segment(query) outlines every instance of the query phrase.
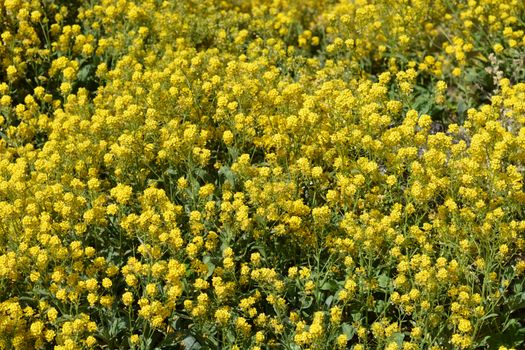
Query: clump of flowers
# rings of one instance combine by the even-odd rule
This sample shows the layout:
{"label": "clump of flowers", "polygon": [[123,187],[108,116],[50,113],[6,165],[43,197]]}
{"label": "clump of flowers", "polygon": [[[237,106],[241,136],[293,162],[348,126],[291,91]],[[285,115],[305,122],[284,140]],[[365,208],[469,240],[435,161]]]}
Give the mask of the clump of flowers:
{"label": "clump of flowers", "polygon": [[0,349],[157,349],[201,347],[223,349],[430,349],[523,348],[523,299],[525,295],[524,177],[525,171],[525,3],[517,0],[433,1],[217,1],[98,0],[89,2],[0,0],[0,6],[0,238]]}

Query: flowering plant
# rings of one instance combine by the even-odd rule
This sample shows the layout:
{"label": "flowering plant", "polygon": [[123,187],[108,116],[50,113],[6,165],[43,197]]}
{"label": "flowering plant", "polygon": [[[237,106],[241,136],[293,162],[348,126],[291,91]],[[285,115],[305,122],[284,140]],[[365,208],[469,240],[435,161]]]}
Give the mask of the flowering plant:
{"label": "flowering plant", "polygon": [[507,349],[525,347],[525,188],[525,3],[518,0],[421,0],[413,1],[255,0],[251,1],[187,0],[176,1],[144,0],[42,1],[0,0],[0,349],[333,349]]}

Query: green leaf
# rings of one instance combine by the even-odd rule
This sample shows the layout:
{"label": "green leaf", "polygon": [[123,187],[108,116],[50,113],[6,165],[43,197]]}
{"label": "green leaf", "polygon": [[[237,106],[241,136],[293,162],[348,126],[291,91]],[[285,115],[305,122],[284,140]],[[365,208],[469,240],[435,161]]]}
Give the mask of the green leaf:
{"label": "green leaf", "polygon": [[168,347],[175,347],[179,348],[180,346],[180,334],[174,333],[164,334],[162,341],[156,345],[155,349],[165,349]]}
{"label": "green leaf", "polygon": [[391,278],[388,276],[384,274],[381,275],[377,278],[379,286],[380,287],[383,289],[388,289],[390,286]]}
{"label": "green leaf", "polygon": [[352,315],[352,319],[357,322],[361,320],[362,316],[363,315],[359,312],[354,313],[350,314]]}
{"label": "green leaf", "polygon": [[488,314],[483,316],[481,319],[482,320],[486,320],[490,318],[493,318],[499,316],[498,314],[494,313],[490,314]]}
{"label": "green leaf", "polygon": [[124,319],[122,318],[116,318],[112,322],[108,332],[110,337],[114,337],[120,333],[122,331],[126,329],[126,323]]}
{"label": "green leaf", "polygon": [[171,168],[169,168],[164,172],[170,175],[177,175],[178,173],[175,169]]}
{"label": "green leaf", "polygon": [[224,176],[224,177],[228,183],[229,182],[232,185],[236,184],[235,183],[235,176],[230,167],[226,166],[222,166],[219,170],[218,173],[220,176]]}
{"label": "green leaf", "polygon": [[314,298],[312,297],[307,297],[303,302],[301,308],[302,309],[307,309],[313,304]]}
{"label": "green leaf", "polygon": [[385,300],[378,300],[375,304],[375,306],[374,311],[378,314],[380,314],[384,312],[387,308],[389,304],[390,303],[383,301]]}
{"label": "green leaf", "polygon": [[351,325],[347,323],[343,323],[342,326],[342,332],[346,335],[348,340],[352,339],[356,332],[355,328]]}
{"label": "green leaf", "polygon": [[392,335],[392,339],[400,346],[401,346],[405,337],[405,334],[403,333],[397,332],[399,333],[395,333]]}
{"label": "green leaf", "polygon": [[198,342],[196,338],[190,335],[183,339],[182,344],[184,350],[196,350],[201,348],[201,346],[199,342]]}
{"label": "green leaf", "polygon": [[210,277],[213,273],[215,269],[216,266],[211,262],[211,257],[209,256],[207,256],[203,258],[203,263],[208,267],[208,271],[206,277],[206,279]]}
{"label": "green leaf", "polygon": [[508,307],[513,311],[519,310],[520,309],[525,308],[525,293],[518,293],[520,294],[510,296],[508,302]]}
{"label": "green leaf", "polygon": [[523,328],[519,321],[515,319],[510,319],[505,325],[503,332],[497,334],[493,334],[488,337],[487,342],[489,348],[497,348],[500,346],[509,346],[516,347],[524,343],[525,335],[525,328]]}
{"label": "green leaf", "polygon": [[337,292],[339,289],[339,287],[336,281],[332,280],[328,280],[327,282],[326,280],[320,288],[321,290],[326,291]]}
{"label": "green leaf", "polygon": [[85,65],[81,68],[80,68],[77,74],[77,76],[78,80],[83,81],[85,81],[90,77],[92,68],[91,65]]}

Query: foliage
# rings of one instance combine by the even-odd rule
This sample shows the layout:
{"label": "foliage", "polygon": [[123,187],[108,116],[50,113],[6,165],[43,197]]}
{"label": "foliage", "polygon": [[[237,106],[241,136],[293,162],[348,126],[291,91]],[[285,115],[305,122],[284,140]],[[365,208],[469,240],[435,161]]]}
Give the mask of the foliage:
{"label": "foliage", "polygon": [[0,0],[0,349],[389,349],[515,349],[525,347],[525,188],[525,3],[518,0],[352,0],[235,0],[106,0],[74,1]]}

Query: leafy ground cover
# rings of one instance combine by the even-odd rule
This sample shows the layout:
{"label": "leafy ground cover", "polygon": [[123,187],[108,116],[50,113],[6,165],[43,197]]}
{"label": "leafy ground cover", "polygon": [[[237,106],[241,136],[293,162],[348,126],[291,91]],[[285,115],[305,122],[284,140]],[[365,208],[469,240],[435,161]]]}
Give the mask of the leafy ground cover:
{"label": "leafy ground cover", "polygon": [[518,0],[170,0],[0,0],[0,349],[389,349],[517,349],[525,347],[525,2]]}

